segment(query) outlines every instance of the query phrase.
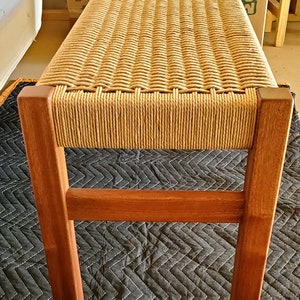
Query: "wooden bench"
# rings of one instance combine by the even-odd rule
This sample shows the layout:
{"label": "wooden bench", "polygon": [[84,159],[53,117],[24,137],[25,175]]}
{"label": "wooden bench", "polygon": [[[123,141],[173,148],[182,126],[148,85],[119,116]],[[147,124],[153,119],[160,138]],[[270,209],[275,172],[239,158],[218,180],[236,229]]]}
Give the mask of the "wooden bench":
{"label": "wooden bench", "polygon": [[[73,220],[101,220],[209,222],[230,222],[239,223],[239,230],[231,294],[232,299],[259,299],[261,291],[291,117],[292,97],[287,89],[278,88],[240,0],[226,1],[220,0],[186,1],[118,0],[91,0],[61,47],[35,87],[27,87],[21,93],[18,100],[22,127],[54,299],[83,299],[83,295],[75,237]],[[77,189],[69,188],[63,147],[157,148],[164,149],[249,149],[244,191],[233,191],[178,191]]]}

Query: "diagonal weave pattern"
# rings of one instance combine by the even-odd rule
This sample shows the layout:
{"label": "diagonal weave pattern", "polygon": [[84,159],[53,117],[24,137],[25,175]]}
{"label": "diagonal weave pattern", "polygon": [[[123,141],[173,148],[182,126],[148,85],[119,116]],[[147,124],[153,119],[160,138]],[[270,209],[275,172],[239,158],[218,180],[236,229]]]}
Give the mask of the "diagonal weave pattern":
{"label": "diagonal weave pattern", "polygon": [[[207,149],[216,148],[249,148],[252,144],[257,108],[256,89],[260,87],[277,87],[276,83],[240,0],[231,1],[229,6],[226,1],[216,0],[193,1],[189,0],[176,1],[132,0],[91,0],[58,52],[38,82],[38,85],[48,85],[56,87],[53,98],[53,106],[58,144],[67,147],[102,147]],[[95,130],[95,124],[100,127]]]}
{"label": "diagonal weave pattern", "polygon": [[[76,229],[85,299],[162,299],[227,299],[229,294],[237,226],[233,224],[168,223],[90,222],[77,222]],[[19,85],[0,109],[0,287],[0,299],[6,300],[21,299],[52,299],[43,249],[20,126],[16,102],[16,96],[25,83]],[[102,149],[66,149],[70,185],[77,186],[111,188],[170,189],[211,189],[242,190],[246,155],[246,151],[206,151]],[[274,227],[261,300],[285,299],[298,300],[300,296],[300,272],[299,240],[300,232],[299,222],[300,212],[300,121],[295,113],[292,123]]]}

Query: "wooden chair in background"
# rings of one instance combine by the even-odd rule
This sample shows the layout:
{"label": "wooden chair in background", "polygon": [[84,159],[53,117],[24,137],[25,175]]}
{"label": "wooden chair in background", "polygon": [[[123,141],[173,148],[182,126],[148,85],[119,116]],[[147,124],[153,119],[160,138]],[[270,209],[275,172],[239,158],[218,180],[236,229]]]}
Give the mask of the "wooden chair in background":
{"label": "wooden chair in background", "polygon": [[296,0],[293,1],[289,0],[279,0],[281,1],[273,0],[268,0],[268,9],[266,21],[265,32],[271,32],[273,20],[276,22],[275,36],[274,45],[277,47],[282,47],[284,44],[286,32],[288,21],[296,22],[294,21],[300,21],[300,1]]}

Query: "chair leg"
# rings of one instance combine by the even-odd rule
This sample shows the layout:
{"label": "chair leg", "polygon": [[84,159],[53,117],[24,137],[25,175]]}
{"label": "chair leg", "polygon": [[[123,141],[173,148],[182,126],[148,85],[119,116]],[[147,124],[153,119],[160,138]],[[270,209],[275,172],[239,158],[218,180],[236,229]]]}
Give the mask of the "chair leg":
{"label": "chair leg", "polygon": [[42,236],[47,262],[51,286],[54,299],[83,299],[82,287],[73,221],[68,220],[65,199],[65,195],[68,188],[68,182],[64,152],[63,148],[57,146],[54,131],[54,127],[52,122],[51,101],[52,87],[26,87],[20,94],[18,100],[19,109],[22,128],[35,198],[40,224]]}
{"label": "chair leg", "polygon": [[[66,204],[66,193],[68,189],[68,183],[65,159],[63,148],[57,147],[51,113],[51,100],[52,87],[26,87],[19,96],[19,110],[36,203],[39,216],[42,235],[48,266],[49,275],[54,299],[83,299],[82,288],[73,222],[68,219]],[[245,183],[245,202],[244,215],[240,225],[232,287],[231,299],[259,299],[262,285],[279,187],[291,117],[292,101],[290,93],[285,89],[260,89],[259,96],[261,100],[254,145],[249,154]]]}
{"label": "chair leg", "polygon": [[269,33],[270,32],[272,31],[272,25],[275,18],[272,13],[268,10],[267,9],[266,20],[265,25],[265,29],[264,31]]}
{"label": "chair leg", "polygon": [[249,151],[244,190],[245,194],[245,201],[244,214],[240,223],[234,269],[231,295],[231,299],[239,299],[248,300],[260,299],[261,290],[262,286],[272,228],[275,212],[286,148],[292,109],[292,97],[287,89],[260,89],[258,93],[260,101],[260,106],[257,124],[257,130],[255,135],[253,148]]}
{"label": "chair leg", "polygon": [[286,33],[288,18],[290,4],[290,0],[280,0],[278,15],[278,17],[276,27],[275,46],[278,47],[282,47],[284,43]]}

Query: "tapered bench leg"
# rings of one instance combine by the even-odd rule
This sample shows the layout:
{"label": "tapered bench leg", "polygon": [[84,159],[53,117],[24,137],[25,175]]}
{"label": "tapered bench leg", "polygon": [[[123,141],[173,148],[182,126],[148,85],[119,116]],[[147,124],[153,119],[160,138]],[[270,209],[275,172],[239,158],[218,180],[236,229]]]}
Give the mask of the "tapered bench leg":
{"label": "tapered bench leg", "polygon": [[276,207],[277,200],[285,154],[292,110],[292,97],[287,89],[259,89],[258,94],[260,105],[256,127],[257,127],[253,148],[249,151],[244,190],[245,192],[245,203],[244,214],[239,229],[231,296],[231,299],[235,299],[252,300],[261,298],[260,297],[271,234]]}
{"label": "tapered bench leg", "polygon": [[30,170],[31,177],[39,219],[44,247],[46,255],[49,275],[54,299],[83,299],[83,295],[73,221],[68,220],[65,199],[65,195],[68,188],[68,182],[65,158],[64,149],[56,145],[54,129],[51,112],[51,98],[52,88],[48,87],[26,87],[19,96],[18,101],[21,122]]}

